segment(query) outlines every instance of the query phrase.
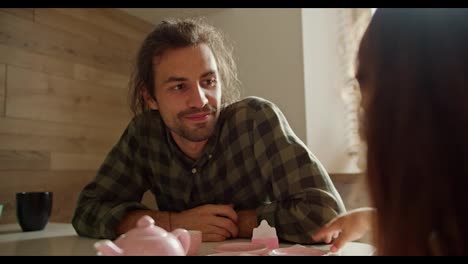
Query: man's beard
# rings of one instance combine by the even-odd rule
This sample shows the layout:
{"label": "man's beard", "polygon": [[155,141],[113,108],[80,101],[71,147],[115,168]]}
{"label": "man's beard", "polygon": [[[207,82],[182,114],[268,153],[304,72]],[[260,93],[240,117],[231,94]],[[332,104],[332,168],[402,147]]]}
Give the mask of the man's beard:
{"label": "man's beard", "polygon": [[217,114],[217,108],[207,105],[202,108],[191,108],[182,112],[177,115],[178,120],[183,120],[185,116],[198,113],[208,113],[213,116],[212,120],[208,122],[196,124],[196,128],[193,128],[186,126],[181,122],[174,128],[172,128],[172,131],[183,138],[187,139],[187,140],[195,142],[199,142],[207,140],[213,133],[217,119],[216,112]]}

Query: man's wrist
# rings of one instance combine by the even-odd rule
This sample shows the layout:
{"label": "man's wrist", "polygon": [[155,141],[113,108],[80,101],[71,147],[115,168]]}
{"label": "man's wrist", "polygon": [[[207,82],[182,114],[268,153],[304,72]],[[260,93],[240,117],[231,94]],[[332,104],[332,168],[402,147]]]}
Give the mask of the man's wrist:
{"label": "man's wrist", "polygon": [[238,237],[243,238],[251,238],[252,236],[253,229],[257,227],[258,224],[256,211],[254,210],[242,210],[237,212],[238,216],[238,226],[239,230]]}

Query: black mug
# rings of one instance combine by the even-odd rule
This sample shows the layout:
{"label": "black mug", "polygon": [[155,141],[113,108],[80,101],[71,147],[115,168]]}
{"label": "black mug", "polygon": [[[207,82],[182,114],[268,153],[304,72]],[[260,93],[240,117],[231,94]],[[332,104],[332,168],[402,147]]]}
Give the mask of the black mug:
{"label": "black mug", "polygon": [[36,231],[44,229],[46,225],[51,214],[52,208],[52,204],[53,192],[20,192],[16,194],[16,209],[17,219],[19,224],[23,231]]}

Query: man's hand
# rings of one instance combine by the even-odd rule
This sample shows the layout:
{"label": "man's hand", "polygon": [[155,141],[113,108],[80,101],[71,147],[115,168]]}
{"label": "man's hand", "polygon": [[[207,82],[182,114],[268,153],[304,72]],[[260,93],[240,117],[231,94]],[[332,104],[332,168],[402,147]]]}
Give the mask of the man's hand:
{"label": "man's hand", "polygon": [[237,225],[238,216],[231,205],[217,205],[210,204],[197,207],[178,213],[172,213],[171,218],[171,225],[172,229],[179,228],[183,228],[189,230],[198,230],[202,231],[204,242],[215,241],[223,241],[229,238],[233,238],[238,236],[239,229]]}
{"label": "man's hand", "polygon": [[252,237],[253,229],[257,227],[257,218],[256,211],[254,210],[239,210],[241,211],[237,211],[238,217],[238,222],[239,234],[238,236],[242,238],[250,238]]}
{"label": "man's hand", "polygon": [[312,238],[316,241],[324,240],[326,243],[330,243],[333,238],[336,238],[330,248],[330,252],[336,252],[346,243],[363,237],[370,228],[373,215],[375,210],[371,208],[359,208],[337,217],[333,219],[316,233]]}

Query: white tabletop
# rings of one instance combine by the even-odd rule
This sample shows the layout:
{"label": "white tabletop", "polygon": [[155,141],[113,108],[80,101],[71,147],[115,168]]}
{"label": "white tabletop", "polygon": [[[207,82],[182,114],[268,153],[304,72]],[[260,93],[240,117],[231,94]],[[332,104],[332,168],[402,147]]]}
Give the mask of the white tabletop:
{"label": "white tabletop", "polygon": [[[41,231],[22,232],[18,224],[12,224],[0,225],[0,256],[13,255],[49,255],[53,256],[66,255],[96,255],[93,244],[100,240],[81,237],[78,237],[71,224],[61,223],[48,223],[45,229]],[[349,242],[341,251],[341,255],[372,255],[373,251],[373,247],[367,244],[354,242]],[[212,248],[222,243],[238,241],[250,241],[246,239],[237,239],[221,242],[203,242],[198,255],[202,256],[214,253]],[[329,245],[314,245],[313,247],[325,250],[328,250]],[[279,247],[288,247],[294,244],[281,243]]]}

